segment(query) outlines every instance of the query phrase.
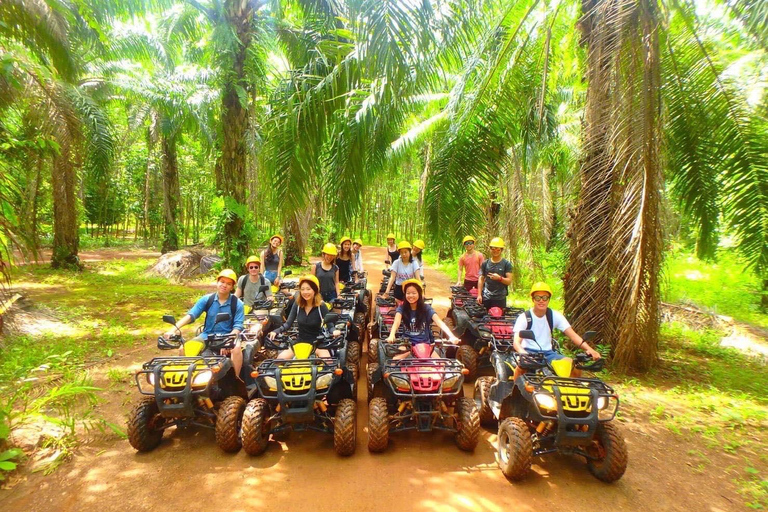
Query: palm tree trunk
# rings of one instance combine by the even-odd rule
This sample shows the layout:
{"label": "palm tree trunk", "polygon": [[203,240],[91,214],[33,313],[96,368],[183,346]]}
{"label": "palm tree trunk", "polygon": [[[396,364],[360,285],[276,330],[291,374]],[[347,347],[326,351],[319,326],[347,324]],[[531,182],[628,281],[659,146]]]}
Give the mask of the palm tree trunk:
{"label": "palm tree trunk", "polygon": [[161,253],[165,253],[178,250],[179,246],[178,233],[178,215],[180,195],[180,190],[178,174],[177,147],[175,139],[163,135],[162,140],[163,190],[165,227]]}
{"label": "palm tree trunk", "polygon": [[52,268],[70,268],[81,269],[78,255],[79,243],[77,201],[75,190],[76,180],[76,170],[67,145],[62,145],[61,154],[54,156],[51,179],[53,200],[54,228],[52,255]]}

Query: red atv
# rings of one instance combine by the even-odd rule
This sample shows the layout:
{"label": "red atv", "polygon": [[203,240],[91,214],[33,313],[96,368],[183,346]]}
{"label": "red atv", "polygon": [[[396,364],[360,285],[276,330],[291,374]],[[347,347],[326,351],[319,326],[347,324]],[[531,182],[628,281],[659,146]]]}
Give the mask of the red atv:
{"label": "red atv", "polygon": [[[467,371],[458,360],[432,356],[433,347],[442,356],[442,340],[435,340],[435,345],[424,343],[411,344],[406,338],[393,343],[382,342],[378,344],[379,362],[369,365],[369,396],[368,449],[372,452],[383,452],[387,447],[390,432],[413,430],[424,432],[435,430],[446,430],[454,432],[456,445],[464,451],[473,451],[479,440],[479,417],[474,400],[463,396],[462,384]],[[409,356],[403,359],[395,359],[394,355],[410,352]]]}

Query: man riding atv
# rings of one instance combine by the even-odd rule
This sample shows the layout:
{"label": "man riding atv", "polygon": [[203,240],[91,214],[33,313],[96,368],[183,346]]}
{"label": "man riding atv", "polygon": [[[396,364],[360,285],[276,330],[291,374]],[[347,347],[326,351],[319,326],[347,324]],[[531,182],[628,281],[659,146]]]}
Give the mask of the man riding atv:
{"label": "man riding atv", "polygon": [[[250,314],[254,301],[272,300],[273,296],[271,289],[272,282],[260,273],[261,262],[257,256],[250,256],[246,261],[246,268],[247,274],[240,277],[235,290],[235,296],[241,299],[245,306],[245,313]],[[262,288],[267,285],[266,289]]]}

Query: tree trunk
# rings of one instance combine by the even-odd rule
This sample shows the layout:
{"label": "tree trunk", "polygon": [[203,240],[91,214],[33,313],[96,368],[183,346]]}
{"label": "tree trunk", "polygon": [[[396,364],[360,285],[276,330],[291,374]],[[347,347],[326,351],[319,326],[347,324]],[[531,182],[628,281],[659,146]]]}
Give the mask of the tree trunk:
{"label": "tree trunk", "polygon": [[178,250],[179,246],[178,231],[178,217],[180,194],[180,190],[178,174],[177,148],[175,139],[163,135],[161,144],[162,148],[163,183],[164,216],[165,224],[164,236],[161,251],[163,254],[169,252]]}
{"label": "tree trunk", "polygon": [[78,253],[79,245],[77,202],[75,187],[76,183],[76,170],[67,145],[62,145],[61,153],[53,158],[52,175],[51,179],[53,200],[54,228],[52,255],[52,268],[66,268],[81,269]]}

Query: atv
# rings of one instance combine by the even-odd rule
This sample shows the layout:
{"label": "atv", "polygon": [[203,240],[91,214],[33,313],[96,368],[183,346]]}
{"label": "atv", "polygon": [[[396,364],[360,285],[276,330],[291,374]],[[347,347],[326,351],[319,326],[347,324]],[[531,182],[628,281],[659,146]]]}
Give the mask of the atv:
{"label": "atv", "polygon": [[[390,433],[408,430],[417,430],[421,432],[436,430],[446,430],[454,433],[457,446],[464,451],[473,451],[479,441],[479,419],[474,401],[463,396],[463,381],[467,371],[459,361],[442,357],[431,357],[433,346],[427,343],[412,344],[406,339],[401,339],[393,343],[378,343],[379,363],[369,364],[369,397],[368,448],[370,452],[383,452],[387,447]],[[395,354],[410,351],[410,358],[394,359]],[[435,340],[436,351],[441,352],[442,340]]]}
{"label": "atv", "polygon": [[332,308],[332,312],[337,313],[340,321],[345,322],[347,328],[346,345],[347,363],[353,367],[355,379],[356,381],[358,376],[361,353],[361,333],[364,332],[363,328],[364,318],[360,318],[361,313],[355,313],[357,304],[359,297],[358,293],[343,293],[331,302]]}
{"label": "atv", "polygon": [[[148,452],[158,446],[166,429],[174,425],[182,428],[192,425],[215,429],[216,444],[226,452],[237,452],[240,448],[240,425],[246,402],[247,393],[243,382],[236,378],[231,360],[227,356],[213,355],[221,349],[231,348],[240,341],[235,335],[209,335],[205,342],[194,340],[185,341],[180,333],[167,339],[158,337],[158,348],[165,351],[183,347],[184,356],[157,357],[146,363],[135,373],[135,381],[140,394],[145,395],[130,413],[128,421],[128,439],[132,447],[140,452]],[[219,313],[216,317],[216,323],[230,320],[230,313]],[[175,317],[165,314],[162,321],[175,325]]]}
{"label": "atv", "polygon": [[475,317],[469,318],[468,327],[461,336],[462,342],[457,351],[457,359],[462,362],[469,371],[467,380],[471,381],[486,370],[492,371],[492,364],[490,358],[492,347],[488,333],[492,334],[497,340],[506,340],[511,342],[513,338],[513,328],[518,316],[524,310],[517,308],[508,308],[503,309],[499,308],[491,308],[491,312],[479,318]]}
{"label": "atv", "polygon": [[[481,377],[475,384],[475,399],[480,404],[481,420],[485,423],[498,419],[498,463],[504,475],[511,481],[519,481],[527,475],[533,457],[555,452],[583,456],[586,460],[589,471],[597,478],[605,482],[617,481],[624,474],[628,459],[626,446],[620,429],[613,420],[619,407],[619,398],[614,390],[598,378],[571,377],[572,368],[592,372],[600,371],[604,365],[603,358],[593,362],[588,354],[578,353],[573,360],[563,359],[547,363],[542,354],[531,353],[523,354],[515,352],[510,343],[497,343],[492,357],[497,377]],[[519,337],[536,341],[532,331],[522,330]],[[514,367],[519,366],[527,371],[514,381]],[[592,339],[596,333],[587,331],[584,336],[585,341]]]}
{"label": "atv", "polygon": [[[315,343],[300,342],[284,333],[272,340],[265,339],[265,345],[274,350],[283,350],[291,346],[296,357],[290,360],[274,359],[265,360],[250,372],[248,391],[250,400],[246,406],[242,424],[242,437],[243,449],[250,455],[259,455],[266,450],[270,434],[278,434],[292,430],[301,431],[309,429],[334,434],[334,450],[343,457],[354,454],[356,441],[356,386],[352,370],[346,366],[345,331],[335,337],[326,332],[320,335]],[[317,348],[328,349],[332,356],[324,359],[314,355]],[[330,312],[325,318],[326,325],[333,325],[338,319],[338,315]],[[336,328],[345,328],[343,324],[336,324]]]}

